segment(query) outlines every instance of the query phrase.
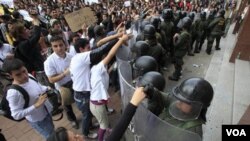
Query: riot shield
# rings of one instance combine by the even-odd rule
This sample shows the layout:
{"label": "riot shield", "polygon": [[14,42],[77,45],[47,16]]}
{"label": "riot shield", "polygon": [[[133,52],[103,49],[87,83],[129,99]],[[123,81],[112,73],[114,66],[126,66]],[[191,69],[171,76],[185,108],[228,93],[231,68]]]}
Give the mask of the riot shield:
{"label": "riot shield", "polygon": [[[142,103],[137,109],[137,110],[132,120],[128,130],[129,134],[125,134],[125,137],[127,141],[201,141],[201,139],[199,135],[180,128],[174,126],[162,120],[156,116],[148,110],[147,109],[144,103]],[[118,65],[118,70],[120,81],[121,95],[123,106],[123,110],[125,107],[129,102],[133,94],[135,89],[132,84],[132,70],[130,65],[129,62],[121,62],[119,66]]]}
{"label": "riot shield", "polygon": [[135,132],[136,136],[139,141],[187,141],[201,141],[201,137],[197,134],[189,131],[187,130],[181,129],[170,124],[165,121],[162,120],[156,116],[148,110],[146,108],[144,105],[140,105],[137,110],[135,115],[133,121],[135,128]]}
{"label": "riot shield", "polygon": [[120,66],[118,65],[122,62],[131,61],[133,59],[133,55],[131,51],[131,46],[132,48],[135,43],[135,40],[137,35],[137,31],[135,30],[134,25],[133,25],[130,30],[132,31],[133,36],[129,41],[128,39],[127,46],[123,46],[119,48],[116,54],[116,58],[118,66]]}
{"label": "riot shield", "polygon": [[119,63],[117,64],[119,64],[118,68],[118,72],[120,85],[121,96],[123,107],[124,109],[126,105],[127,105],[130,100],[135,89],[131,84],[132,84],[132,70],[131,66],[128,61],[123,61]]}

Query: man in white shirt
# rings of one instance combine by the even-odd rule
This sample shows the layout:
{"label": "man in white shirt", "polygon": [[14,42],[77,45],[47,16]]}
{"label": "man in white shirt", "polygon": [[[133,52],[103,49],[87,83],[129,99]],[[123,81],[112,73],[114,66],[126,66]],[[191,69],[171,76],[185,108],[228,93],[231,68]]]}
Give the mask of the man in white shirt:
{"label": "man in white shirt", "polygon": [[89,104],[91,87],[90,84],[90,65],[98,64],[101,60],[104,53],[105,54],[114,46],[117,41],[117,39],[112,40],[107,44],[104,45],[91,51],[90,50],[89,41],[86,39],[78,39],[75,44],[75,49],[77,53],[72,59],[70,65],[70,70],[71,76],[73,83],[74,97],[76,104],[83,114],[82,131],[85,136],[89,138],[96,138],[98,134],[94,133],[89,133],[89,129],[91,125],[91,119],[92,115],[90,111]]}
{"label": "man in white shirt", "polygon": [[[72,83],[71,77],[70,77],[68,68],[70,64],[72,56],[68,53],[66,52],[66,48],[65,43],[62,37],[58,36],[54,36],[50,40],[52,48],[54,52],[54,53],[50,55],[44,63],[44,67],[45,73],[47,76],[50,82],[51,83],[55,84],[55,88],[60,92],[62,99],[62,103],[66,112],[68,120],[71,121],[72,126],[77,129],[78,129],[78,125],[77,120],[72,108],[71,103],[73,103],[73,96]],[[71,90],[69,93],[65,93],[64,89],[61,87],[65,87]],[[71,95],[72,96],[72,100],[70,100]],[[67,101],[72,101],[72,102],[65,102]]]}
{"label": "man in white shirt", "polygon": [[23,118],[25,117],[29,124],[39,133],[46,139],[51,135],[54,130],[54,126],[53,123],[52,118],[45,106],[44,102],[46,101],[47,97],[46,91],[49,89],[45,86],[43,86],[39,83],[29,78],[30,77],[32,77],[28,72],[24,65],[24,64],[21,60],[17,59],[9,59],[4,62],[3,66],[3,70],[8,73],[10,74],[13,79],[13,83],[11,84],[15,84],[21,86],[28,93],[29,97],[29,103],[27,108],[23,108],[25,103],[25,101],[22,95],[19,91],[14,89],[10,89],[7,91],[7,95],[6,99],[8,100],[10,109],[11,111],[11,115],[14,119],[18,120]]}

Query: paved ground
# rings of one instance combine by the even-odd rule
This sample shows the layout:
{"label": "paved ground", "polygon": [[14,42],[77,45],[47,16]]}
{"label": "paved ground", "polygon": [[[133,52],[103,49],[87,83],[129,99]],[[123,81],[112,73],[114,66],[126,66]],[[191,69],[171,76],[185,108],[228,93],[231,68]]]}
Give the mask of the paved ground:
{"label": "paved ground", "polygon": [[[191,77],[205,77],[209,67],[212,59],[215,52],[222,52],[220,51],[215,51],[213,48],[213,52],[210,56],[205,53],[206,43],[205,43],[201,52],[201,53],[197,54],[196,53],[194,57],[186,56],[185,59],[184,58],[185,62],[183,69],[183,75],[181,80],[177,82],[175,81],[169,81],[167,77],[171,75],[173,72],[173,65],[170,65],[168,70],[164,72],[166,79],[166,86],[165,91],[167,92],[171,91],[171,89],[183,80],[188,78]],[[6,137],[8,141],[39,141],[43,139],[28,125],[26,121],[18,123],[13,122],[6,119],[2,117],[0,117],[0,128]],[[120,114],[120,98],[119,93],[115,93],[113,89],[111,87],[110,91],[111,97],[111,101],[109,105],[109,107],[115,108],[116,111],[117,112],[109,116],[110,120],[111,126],[113,126],[119,118]],[[80,129],[78,130],[72,129],[72,128],[70,124],[65,117],[60,121],[56,122],[54,122],[56,126],[56,127],[63,126],[78,133],[82,133]],[[80,122],[81,119],[81,114],[74,104],[74,110]],[[222,39],[222,41],[221,48],[225,47],[224,44],[226,39]],[[216,71],[213,72],[216,73]]]}

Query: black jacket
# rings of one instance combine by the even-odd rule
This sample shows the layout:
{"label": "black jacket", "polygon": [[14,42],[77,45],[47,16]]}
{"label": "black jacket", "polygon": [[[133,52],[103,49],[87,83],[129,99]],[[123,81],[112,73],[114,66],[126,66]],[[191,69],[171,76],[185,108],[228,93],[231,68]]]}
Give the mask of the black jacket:
{"label": "black jacket", "polygon": [[23,61],[25,65],[25,66],[28,70],[29,74],[30,73],[33,71],[42,71],[44,70],[44,66],[43,65],[44,59],[41,54],[40,51],[39,41],[41,32],[41,28],[38,26],[34,26],[33,32],[30,38],[28,39],[22,39],[16,42],[14,45],[16,47],[15,52],[15,57]]}
{"label": "black jacket", "polygon": [[106,140],[107,141],[119,141],[122,137],[134,115],[136,111],[137,107],[130,103],[126,106],[126,107],[123,114],[118,123],[113,129],[111,134],[110,135]]}

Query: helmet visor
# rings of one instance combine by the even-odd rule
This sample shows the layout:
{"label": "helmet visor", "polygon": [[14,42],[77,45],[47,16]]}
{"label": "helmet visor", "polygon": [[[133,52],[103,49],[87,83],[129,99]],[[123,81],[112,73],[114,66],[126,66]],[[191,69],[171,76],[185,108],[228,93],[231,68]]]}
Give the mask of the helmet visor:
{"label": "helmet visor", "polygon": [[198,118],[200,114],[202,108],[202,104],[199,102],[192,101],[192,102],[183,101],[178,99],[173,95],[171,95],[171,100],[169,108],[169,112],[171,116],[179,120],[184,121],[194,120]]}

